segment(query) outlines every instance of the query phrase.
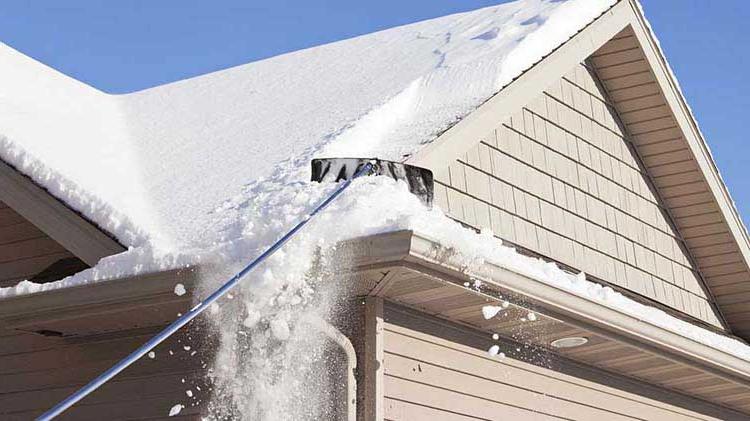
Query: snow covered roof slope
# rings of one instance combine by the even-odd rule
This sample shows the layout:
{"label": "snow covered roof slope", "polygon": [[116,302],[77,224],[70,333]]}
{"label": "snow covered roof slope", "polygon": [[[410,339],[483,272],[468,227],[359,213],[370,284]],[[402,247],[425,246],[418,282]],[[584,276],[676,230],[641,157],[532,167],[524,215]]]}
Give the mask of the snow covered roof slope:
{"label": "snow covered roof slope", "polygon": [[609,8],[616,0],[523,0],[417,23],[292,53],[131,94],[110,96],[71,79],[0,44],[0,157],[26,174],[128,246],[150,245],[167,253],[200,245],[219,205],[241,193],[245,185],[282,173],[294,174],[300,181],[308,176],[307,161],[313,156],[373,156],[397,160],[409,155],[482,103]]}

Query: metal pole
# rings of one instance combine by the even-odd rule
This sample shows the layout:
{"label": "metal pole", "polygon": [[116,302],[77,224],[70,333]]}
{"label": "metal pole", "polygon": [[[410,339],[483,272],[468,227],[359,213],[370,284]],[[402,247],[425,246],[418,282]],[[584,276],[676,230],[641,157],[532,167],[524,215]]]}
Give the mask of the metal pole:
{"label": "metal pole", "polygon": [[373,169],[373,164],[369,162],[353,175],[351,179],[347,180],[322,202],[314,208],[314,210],[288,232],[213,293],[136,350],[77,391],[37,418],[38,421],[46,421],[51,420],[94,391],[139,359],[200,314],[232,288],[248,273],[277,251],[287,242],[317,214],[325,208],[345,190],[349,187],[353,180],[363,175],[369,174]]}

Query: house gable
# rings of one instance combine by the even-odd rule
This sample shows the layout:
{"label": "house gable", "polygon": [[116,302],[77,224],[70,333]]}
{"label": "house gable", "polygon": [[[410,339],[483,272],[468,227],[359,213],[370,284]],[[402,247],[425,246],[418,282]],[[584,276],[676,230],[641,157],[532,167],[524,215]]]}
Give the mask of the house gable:
{"label": "house gable", "polygon": [[126,250],[122,245],[27,178],[5,163],[0,160],[0,286],[10,286],[22,280],[32,280],[39,283],[57,280],[94,265],[102,258]]}
{"label": "house gable", "polygon": [[639,14],[634,14],[640,24],[630,26],[594,54],[591,62],[618,115],[650,176],[658,194],[662,199],[707,286],[734,333],[744,337],[750,337],[750,275],[747,267],[750,250],[747,233],[694,119],[671,74],[662,55]]}
{"label": "house gable", "polygon": [[[728,325],[735,334],[747,336],[746,297],[750,288],[747,278],[747,236],[693,119],[635,2],[623,0],[525,73],[472,114],[443,134],[439,139],[409,160],[413,163],[433,168],[444,190],[442,204],[451,215],[469,225],[492,227],[500,237],[513,238],[521,245],[553,260],[578,262],[571,266],[623,287],[717,327]],[[479,159],[489,149],[511,160],[503,135],[524,137],[530,150],[514,162],[530,164],[527,172],[536,175],[538,165],[548,165],[549,143],[527,136],[537,130],[535,117],[542,120],[551,99],[573,112],[573,122],[546,122],[541,129],[548,136],[546,123],[565,127],[566,148],[572,135],[578,145],[583,137],[592,137],[586,148],[617,162],[617,167],[643,168],[619,183],[628,187],[627,202],[613,194],[611,184],[599,191],[600,180],[611,180],[613,168],[601,168],[595,177],[590,175],[599,162],[576,162],[577,172],[568,175],[578,180],[567,180],[580,197],[565,198],[587,206],[575,215],[598,227],[590,234],[585,225],[566,227],[570,234],[561,241],[550,241],[548,226],[543,220],[544,208],[555,203],[555,186],[523,191],[506,177],[525,180],[517,173],[497,176],[492,159],[482,163]],[[490,208],[487,220],[466,218],[467,202],[479,199],[479,190],[469,194],[469,183],[475,183],[474,171],[510,185],[502,188],[502,204],[478,200]],[[609,150],[596,144],[600,137],[576,132],[587,120],[606,137],[619,136],[622,145],[631,144],[632,158],[619,149]],[[627,220],[609,218],[618,203],[628,205]],[[598,110],[577,109],[575,94],[583,102],[599,103]],[[620,237],[630,238],[635,251],[622,253]],[[462,181],[457,165],[473,173]],[[607,62],[602,58],[611,53],[622,62]],[[594,189],[598,193],[584,199],[581,193]],[[615,253],[617,264],[601,258]],[[662,94],[664,104],[646,95]],[[590,202],[602,204],[602,209],[588,209]],[[527,195],[532,192],[539,196],[529,200],[531,206],[527,208]],[[491,184],[480,191],[493,192]],[[464,184],[466,189],[457,188],[452,183]],[[586,251],[570,244],[586,245]],[[685,146],[677,145],[681,135]],[[515,206],[513,213],[503,207]],[[678,174],[689,178],[669,177]]]}
{"label": "house gable", "polygon": [[452,218],[477,229],[490,229],[505,241],[573,269],[585,272],[590,278],[636,294],[716,327],[721,327],[720,319],[712,307],[712,301],[661,201],[650,186],[649,178],[627,136],[619,127],[606,97],[587,67],[580,63],[545,89],[543,93],[500,124],[461,157],[449,165],[448,178],[436,181],[436,199]]}

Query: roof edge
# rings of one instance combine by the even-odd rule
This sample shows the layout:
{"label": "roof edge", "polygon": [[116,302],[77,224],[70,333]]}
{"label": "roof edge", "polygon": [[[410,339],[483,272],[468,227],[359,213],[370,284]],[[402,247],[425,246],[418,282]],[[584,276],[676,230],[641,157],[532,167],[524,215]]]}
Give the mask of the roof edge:
{"label": "roof edge", "polygon": [[190,302],[193,294],[186,294],[180,297],[174,294],[174,283],[178,280],[192,293],[197,277],[194,267],[185,269],[177,269],[99,281],[92,283],[60,288],[23,295],[0,298],[0,323],[6,328],[20,329],[52,320],[58,321],[78,318],[85,314],[97,314],[114,313],[125,308],[134,308],[173,302]]}
{"label": "roof edge", "polygon": [[679,103],[681,113],[686,117],[686,121],[691,129],[690,133],[685,133],[691,146],[696,146],[698,150],[693,149],[694,154],[711,188],[712,193],[719,196],[716,200],[730,227],[733,235],[738,241],[746,265],[750,268],[750,236],[717,166],[712,153],[705,139],[695,116],[685,97],[674,73],[669,64],[659,41],[645,15],[639,0],[628,0],[634,14],[647,37],[648,44],[655,54],[658,63],[662,68],[671,93]]}
{"label": "roof edge", "polygon": [[51,238],[56,241],[90,266],[94,266],[102,258],[125,251],[125,247],[98,226],[41,187],[30,178],[22,173],[12,166],[0,159],[0,200],[32,223]]}
{"label": "roof edge", "polygon": [[[489,261],[485,261],[481,276],[467,273],[460,257],[460,252],[446,247],[424,235],[411,231],[398,231],[346,241],[350,247],[357,249],[363,247],[369,252],[355,259],[357,270],[380,265],[384,262],[423,266],[437,277],[452,280],[457,286],[465,289],[467,294],[478,294],[476,290],[463,286],[466,281],[481,280],[484,286],[492,286],[504,292],[508,297],[508,292],[522,296],[549,317],[583,328],[648,351],[669,355],[673,359],[702,367],[707,370],[728,379],[750,385],[750,362],[720,349],[706,345],[693,339],[652,323],[648,321],[549,284]],[[498,298],[489,294],[483,294],[490,302],[501,302]],[[719,334],[696,326],[694,327],[715,335]]]}
{"label": "roof edge", "polygon": [[[467,273],[460,251],[448,247],[422,234],[409,230],[401,230],[351,239],[343,242],[336,252],[351,258],[352,272],[359,272],[397,266],[414,269],[448,283],[464,294],[481,295],[489,304],[502,301],[493,291],[500,292],[506,297],[516,295],[524,298],[525,305],[546,316],[652,353],[666,355],[669,359],[691,365],[730,381],[750,386],[750,361],[744,359],[633,315],[490,261],[485,261],[479,275]],[[0,321],[9,328],[21,328],[45,322],[79,318],[83,314],[101,314],[114,313],[132,307],[160,305],[166,303],[189,303],[197,286],[199,267],[192,267],[112,280],[3,299],[0,308]],[[192,293],[179,297],[173,293],[174,283],[178,278]],[[486,289],[479,291],[465,286],[466,281],[481,280]],[[379,286],[365,292],[360,287],[359,292],[377,295]],[[381,282],[393,282],[382,277]]]}

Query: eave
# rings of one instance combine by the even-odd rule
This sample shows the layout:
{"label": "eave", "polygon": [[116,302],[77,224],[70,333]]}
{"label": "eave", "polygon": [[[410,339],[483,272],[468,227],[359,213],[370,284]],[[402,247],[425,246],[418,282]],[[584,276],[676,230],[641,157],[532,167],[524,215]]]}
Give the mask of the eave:
{"label": "eave", "polygon": [[183,311],[189,307],[193,298],[191,294],[179,296],[174,294],[175,283],[182,283],[188,291],[194,291],[197,269],[187,268],[121,278],[100,280],[89,283],[0,299],[0,324],[3,328],[28,332],[46,331],[55,333],[62,337],[77,337],[167,324],[173,320],[178,312]]}
{"label": "eave", "polygon": [[[460,253],[426,237],[409,231],[399,231],[350,240],[337,249],[352,263],[352,271],[344,277],[356,286],[351,294],[378,296],[388,301],[490,334],[497,333],[511,341],[518,341],[517,332],[525,332],[523,341],[534,349],[552,353],[566,359],[705,401],[750,415],[750,362],[639,318],[488,261],[476,270],[483,276],[468,276]],[[107,281],[4,299],[0,308],[0,324],[7,328],[25,331],[58,332],[63,338],[95,335],[122,330],[161,326],[169,322],[191,305],[191,294],[178,297],[173,292],[175,283],[182,282],[191,293],[196,290],[197,268]],[[569,335],[584,336],[591,340],[587,345],[569,350],[553,350],[548,343],[555,339]],[[505,317],[484,320],[482,306],[500,303],[502,297],[511,303]],[[532,323],[520,320],[530,309],[538,314],[538,320]],[[480,289],[471,286],[476,279],[483,281]]]}
{"label": "eave", "polygon": [[[488,261],[477,272],[485,274],[480,277],[467,275],[460,253],[409,230],[369,237],[350,242],[361,294],[381,296],[385,299],[431,315],[510,338],[525,330],[524,342],[578,362],[750,414],[750,362],[608,306],[513,271]],[[562,336],[585,336],[591,341],[585,346],[564,351],[551,349],[549,342]],[[484,320],[481,307],[501,302],[500,296],[512,303],[503,319]],[[530,308],[540,316],[534,323],[521,321]],[[471,285],[478,279],[483,283],[479,291]]]}
{"label": "eave", "polygon": [[90,221],[42,188],[33,181],[0,159],[0,201],[21,215],[88,265],[93,267],[102,258],[125,251],[125,247]]}

